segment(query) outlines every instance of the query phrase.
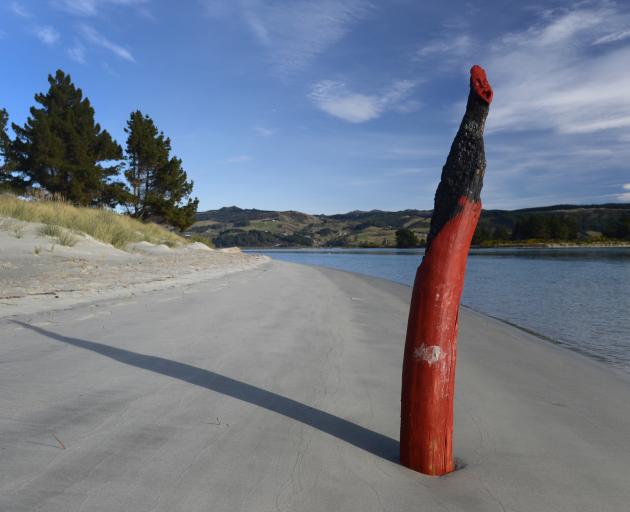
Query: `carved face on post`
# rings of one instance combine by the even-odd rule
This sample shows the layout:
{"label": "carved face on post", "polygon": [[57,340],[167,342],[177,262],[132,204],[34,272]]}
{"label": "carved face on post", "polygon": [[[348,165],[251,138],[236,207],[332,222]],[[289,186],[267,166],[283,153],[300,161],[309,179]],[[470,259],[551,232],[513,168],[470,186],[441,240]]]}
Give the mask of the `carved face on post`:
{"label": "carved face on post", "polygon": [[471,68],[471,86],[479,97],[489,104],[492,102],[493,96],[493,91],[487,79],[485,70],[479,66],[477,64]]}

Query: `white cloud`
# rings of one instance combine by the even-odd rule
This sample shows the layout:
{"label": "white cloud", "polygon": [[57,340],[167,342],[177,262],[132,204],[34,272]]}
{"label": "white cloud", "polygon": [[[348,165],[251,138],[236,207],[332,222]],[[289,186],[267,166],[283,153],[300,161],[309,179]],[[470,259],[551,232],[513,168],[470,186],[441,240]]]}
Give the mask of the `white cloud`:
{"label": "white cloud", "polygon": [[372,8],[370,0],[295,0],[291,2],[284,0],[263,1],[259,0],[207,0],[203,2],[207,14],[213,18],[223,18],[237,13],[244,21],[258,42],[267,49],[270,60],[276,73],[285,77],[307,66],[312,60],[342,39],[350,30],[354,24],[367,16]]}
{"label": "white cloud", "polygon": [[90,26],[84,25],[81,28],[81,32],[86,41],[92,44],[106,49],[123,59],[132,62],[136,62],[130,51],[123,47],[113,42]]}
{"label": "white cloud", "polygon": [[325,80],[319,82],[312,87],[309,97],[319,109],[331,115],[352,123],[362,123],[380,117],[383,113],[400,105],[405,105],[405,101],[418,83],[408,80],[402,80],[395,82],[380,94],[363,94],[350,91],[344,83],[330,80]]}
{"label": "white cloud", "polygon": [[622,188],[627,192],[620,193],[617,197],[618,200],[623,201],[630,201],[630,183],[622,184]]}
{"label": "white cloud", "polygon": [[606,21],[607,9],[600,10],[594,9],[586,9],[569,12],[561,15],[554,19],[548,24],[538,30],[533,30],[536,36],[536,44],[543,47],[555,44],[573,40],[581,34]]}
{"label": "white cloud", "polygon": [[134,6],[141,6],[147,3],[150,0],[53,0],[53,4],[69,13],[80,16],[94,16],[98,13],[100,9],[107,5]]}
{"label": "white cloud", "polygon": [[67,53],[69,58],[74,61],[82,64],[85,63],[85,49],[81,44],[76,44],[76,45],[67,49]]}
{"label": "white cloud", "polygon": [[446,55],[452,55],[461,56],[469,53],[473,44],[472,39],[467,35],[461,35],[453,37],[446,37],[432,41],[418,50],[416,54],[417,58],[422,59],[436,56],[442,58]]}
{"label": "white cloud", "polygon": [[418,111],[422,106],[422,102],[415,100],[408,100],[403,102],[398,103],[394,106],[394,110],[400,113],[405,114],[412,113]]}
{"label": "white cloud", "polygon": [[263,126],[254,126],[253,129],[256,133],[258,135],[263,137],[267,137],[272,136],[275,132],[274,130],[267,128]]}
{"label": "white cloud", "polygon": [[12,2],[10,5],[10,9],[13,14],[19,17],[26,18],[30,18],[31,16],[30,12],[28,11],[24,5],[18,2]]}
{"label": "white cloud", "polygon": [[232,164],[245,163],[251,161],[251,157],[248,155],[239,155],[227,158],[223,161],[223,163],[228,164]]}
{"label": "white cloud", "polygon": [[606,3],[599,7],[583,8],[554,15],[522,32],[508,35],[494,46],[486,63],[490,79],[495,91],[492,113],[488,121],[488,131],[550,130],[560,134],[596,133],[606,130],[626,131],[630,129],[630,45],[612,46],[597,46],[598,51],[594,51],[593,41],[603,41],[612,30],[619,36],[618,27],[630,25],[630,14]]}
{"label": "white cloud", "polygon": [[42,26],[34,29],[34,33],[37,38],[43,43],[48,45],[52,45],[59,41],[61,35],[51,26]]}
{"label": "white cloud", "polygon": [[593,45],[597,45],[611,43],[621,41],[630,38],[630,30],[624,30],[616,32],[600,37],[593,42]]}

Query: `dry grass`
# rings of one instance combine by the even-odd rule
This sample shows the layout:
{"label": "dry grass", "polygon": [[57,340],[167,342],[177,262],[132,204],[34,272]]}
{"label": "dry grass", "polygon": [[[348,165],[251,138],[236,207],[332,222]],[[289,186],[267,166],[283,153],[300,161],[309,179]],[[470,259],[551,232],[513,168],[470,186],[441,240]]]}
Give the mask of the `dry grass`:
{"label": "dry grass", "polygon": [[24,232],[24,226],[20,223],[12,219],[0,219],[0,229],[6,231],[12,232],[15,237],[19,239],[23,238]]}
{"label": "dry grass", "polygon": [[215,248],[210,238],[197,234],[193,234],[187,239],[191,242],[199,242],[204,244],[211,248]]}
{"label": "dry grass", "polygon": [[65,245],[58,236],[61,236],[66,242],[71,243],[72,234],[59,228],[63,228],[78,233],[87,234],[98,240],[112,245],[118,248],[123,248],[130,243],[144,241],[156,244],[165,244],[172,247],[186,242],[183,238],[153,223],[144,223],[126,216],[104,209],[76,207],[62,201],[50,200],[36,200],[26,201],[9,194],[0,194],[0,217],[7,217],[29,222],[37,222],[47,224],[42,229],[51,229],[58,234],[48,235],[58,239],[60,244]]}
{"label": "dry grass", "polygon": [[51,237],[56,240],[60,245],[64,246],[73,247],[77,243],[79,239],[67,230],[57,225],[51,224],[44,224],[38,231],[39,235]]}

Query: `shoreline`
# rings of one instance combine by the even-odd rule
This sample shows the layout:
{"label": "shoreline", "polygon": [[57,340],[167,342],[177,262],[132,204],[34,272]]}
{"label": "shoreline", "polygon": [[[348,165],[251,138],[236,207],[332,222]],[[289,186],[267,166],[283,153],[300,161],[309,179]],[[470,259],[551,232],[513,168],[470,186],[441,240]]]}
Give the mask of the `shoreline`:
{"label": "shoreline", "polygon": [[[481,245],[471,245],[471,250],[496,249],[562,249],[579,248],[583,249],[594,248],[630,248],[630,242],[620,242],[608,243],[604,242],[590,243],[572,243],[550,242],[546,243],[520,244],[518,243],[511,244]],[[425,249],[424,245],[413,247],[379,246],[375,245],[373,246],[285,246],[241,247],[242,251],[252,252],[256,251],[291,250],[333,250],[337,249],[346,250],[384,249],[393,250],[405,250],[409,249],[418,250]]]}
{"label": "shoreline", "polygon": [[539,339],[543,342],[548,343],[563,350],[567,350],[588,360],[599,364],[612,371],[630,378],[630,369],[626,370],[621,367],[616,365],[595,353],[587,351],[576,345],[572,345],[566,342],[558,340],[532,329],[525,327],[506,319],[484,312],[462,303],[460,307],[477,314],[497,321],[524,332]]}
{"label": "shoreline", "polygon": [[[518,330],[535,338],[542,342],[563,350],[567,350],[585,360],[596,364],[625,378],[630,379],[630,371],[621,368],[609,362],[596,354],[553,338],[537,331],[520,325],[511,321],[479,310],[462,302],[459,307],[482,317],[491,319],[505,325]],[[401,286],[408,289],[411,294],[412,285],[393,281],[382,277],[369,275],[342,269],[338,269],[324,266],[290,262],[291,264],[309,266],[316,268],[330,270],[337,272],[346,273],[356,277]]]}
{"label": "shoreline", "polygon": [[625,242],[613,243],[571,243],[552,242],[548,243],[522,244],[501,244],[484,246],[486,245],[475,245],[471,246],[471,249],[508,249],[512,248],[533,249],[564,249],[579,248],[583,249],[594,248],[630,248],[630,243]]}
{"label": "shoreline", "polygon": [[[115,287],[109,286],[99,290],[87,287],[79,289],[45,291],[15,296],[0,296],[0,319],[27,314],[33,314],[58,311],[81,306],[97,304],[101,302],[128,298],[165,289],[192,286],[203,281],[217,279],[235,272],[240,272],[263,265],[269,261],[267,257],[256,253],[262,251],[269,251],[274,249],[243,248],[243,255],[254,259],[234,265],[227,260],[222,267],[199,272],[196,268],[194,273],[181,271],[179,275],[170,274],[165,277],[159,277]],[[602,364],[607,368],[626,375],[630,372],[617,366],[595,353],[589,352],[581,348],[553,338],[537,331],[462,303],[461,307],[513,327],[551,344]],[[411,291],[411,285],[368,274],[307,263],[291,263],[301,265],[347,273],[354,276],[403,286]],[[129,252],[123,253],[127,258],[150,257],[164,254],[165,249],[158,247],[151,247],[147,245],[138,248],[141,252]],[[231,255],[236,255],[241,252],[228,249],[208,250],[204,248],[201,254],[213,253],[229,259]],[[366,249],[364,248],[342,247],[344,248],[275,248],[279,251],[307,249],[317,250],[336,249]],[[535,248],[571,248],[584,246],[532,247]],[[494,247],[485,248],[473,247],[473,249],[493,249]],[[53,303],[49,302],[51,298],[57,299]]]}
{"label": "shoreline", "polygon": [[[570,351],[588,359],[598,362],[614,372],[620,372],[624,375],[630,375],[630,369],[617,364],[594,352],[589,351],[576,344],[572,344],[546,335],[538,331],[519,324],[504,318],[482,311],[462,302],[461,307],[479,314],[506,324],[512,327],[539,338],[545,342]],[[310,266],[318,268],[334,270],[340,272],[344,272],[361,277],[379,280],[403,286],[411,290],[412,285],[392,280],[382,277],[365,274],[358,272],[315,264],[292,262],[294,264]],[[276,261],[285,261],[283,260],[273,260]]]}
{"label": "shoreline", "polygon": [[[29,314],[48,313],[97,304],[114,300],[121,300],[163,290],[189,287],[205,281],[218,279],[233,273],[246,271],[263,265],[273,260],[262,255],[257,255],[250,262],[241,262],[237,265],[224,264],[223,268],[213,269],[203,272],[171,274],[164,278],[157,277],[153,279],[125,285],[115,288],[66,290],[44,291],[37,293],[12,297],[0,297],[0,319]],[[460,306],[465,309],[520,330],[554,346],[566,349],[587,359],[596,362],[613,371],[626,375],[630,373],[604,359],[596,354],[553,338],[537,331],[477,309],[462,302]],[[377,282],[399,285],[411,290],[412,286],[408,284],[390,280],[386,278],[352,271],[313,264],[289,262],[292,264],[334,271]],[[232,250],[219,249],[211,252],[216,253],[220,252],[226,256],[239,253]],[[245,255],[255,251],[251,249],[243,249]],[[138,256],[137,253],[127,253],[129,257]],[[58,300],[50,302],[53,297]]]}

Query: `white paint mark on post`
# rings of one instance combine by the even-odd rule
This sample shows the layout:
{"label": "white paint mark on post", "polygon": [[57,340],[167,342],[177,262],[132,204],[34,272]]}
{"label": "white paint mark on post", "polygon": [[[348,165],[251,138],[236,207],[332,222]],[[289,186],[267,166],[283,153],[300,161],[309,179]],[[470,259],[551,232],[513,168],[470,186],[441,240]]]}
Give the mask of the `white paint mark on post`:
{"label": "white paint mark on post", "polygon": [[414,357],[418,360],[422,360],[431,366],[439,361],[444,358],[445,354],[440,347],[435,345],[429,346],[423,344],[414,350]]}

